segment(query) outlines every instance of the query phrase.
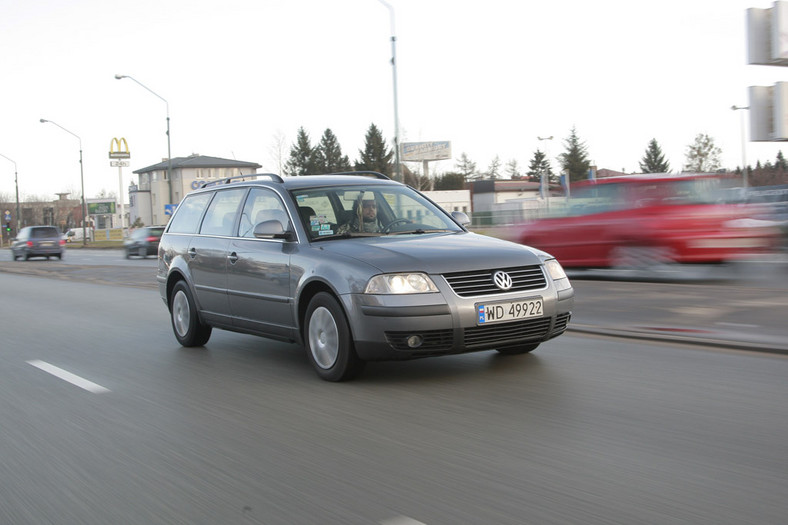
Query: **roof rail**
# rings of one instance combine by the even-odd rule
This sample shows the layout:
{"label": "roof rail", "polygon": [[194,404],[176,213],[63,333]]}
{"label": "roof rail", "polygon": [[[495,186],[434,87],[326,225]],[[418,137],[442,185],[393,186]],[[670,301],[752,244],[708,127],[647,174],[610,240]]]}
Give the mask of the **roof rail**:
{"label": "roof rail", "polygon": [[363,170],[359,171],[352,171],[331,173],[328,175],[351,175],[368,176],[373,177],[384,180],[391,180],[389,177],[381,173],[374,171]]}
{"label": "roof rail", "polygon": [[215,181],[204,182],[199,188],[204,188],[209,186],[221,184],[228,184],[235,180],[241,179],[245,180],[254,177],[269,177],[271,181],[276,182],[283,183],[284,181],[279,175],[271,173],[250,173],[252,174],[234,176],[215,180]]}

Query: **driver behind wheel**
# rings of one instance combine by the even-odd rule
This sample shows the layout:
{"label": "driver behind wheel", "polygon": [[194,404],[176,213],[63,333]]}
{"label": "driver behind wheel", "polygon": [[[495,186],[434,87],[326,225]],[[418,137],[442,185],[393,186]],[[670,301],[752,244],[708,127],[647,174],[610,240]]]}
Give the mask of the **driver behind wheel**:
{"label": "driver behind wheel", "polygon": [[381,228],[377,216],[377,204],[374,198],[364,198],[361,202],[355,213],[350,221],[338,227],[337,232],[339,234],[350,232],[380,232]]}

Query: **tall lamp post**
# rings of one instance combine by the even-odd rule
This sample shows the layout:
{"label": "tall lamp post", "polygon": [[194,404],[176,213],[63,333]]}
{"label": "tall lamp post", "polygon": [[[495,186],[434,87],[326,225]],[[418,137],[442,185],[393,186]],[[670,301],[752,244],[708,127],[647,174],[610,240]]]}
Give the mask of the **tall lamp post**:
{"label": "tall lamp post", "polygon": [[[549,212],[550,207],[549,200],[549,177],[547,177],[547,184],[545,184],[545,177],[546,175],[544,171],[542,171],[541,176],[541,180],[542,196],[545,202],[546,208]],[[553,140],[553,135],[548,137],[536,137],[540,141]],[[549,157],[547,153],[547,145],[545,145],[545,158],[549,165]]]}
{"label": "tall lamp post", "polygon": [[18,235],[20,227],[20,206],[19,195],[18,182],[17,165],[15,161],[4,155],[0,153],[0,156],[6,159],[14,164],[15,174],[15,179],[16,201],[16,231]]}
{"label": "tall lamp post", "polygon": [[86,246],[87,241],[86,228],[86,222],[88,217],[84,187],[84,179],[83,162],[81,138],[77,135],[53,121],[44,119],[40,119],[40,123],[50,123],[77,138],[79,142],[79,154],[81,185],[82,198],[83,228],[83,246]]}
{"label": "tall lamp post", "polygon": [[167,147],[168,153],[167,162],[167,175],[169,195],[169,204],[173,204],[173,191],[171,167],[171,156],[170,133],[170,121],[168,101],[158,94],[131,76],[116,74],[115,78],[119,80],[122,79],[127,78],[133,81],[160,99],[165,102],[166,110],[166,117],[167,129],[166,133],[167,137]]}
{"label": "tall lamp post", "polygon": [[395,179],[400,182],[403,182],[400,155],[399,132],[398,102],[397,79],[396,48],[395,23],[394,18],[394,11],[392,6],[384,0],[379,0],[390,12],[391,42],[392,58],[391,58],[393,82],[393,97],[395,137],[394,139],[395,145]]}
{"label": "tall lamp post", "polygon": [[[746,157],[745,116],[743,112],[741,114],[741,130],[742,152],[742,173],[743,197],[746,199],[748,187],[748,178]],[[741,107],[734,105],[730,109],[734,111],[741,110],[750,110],[749,106]]]}

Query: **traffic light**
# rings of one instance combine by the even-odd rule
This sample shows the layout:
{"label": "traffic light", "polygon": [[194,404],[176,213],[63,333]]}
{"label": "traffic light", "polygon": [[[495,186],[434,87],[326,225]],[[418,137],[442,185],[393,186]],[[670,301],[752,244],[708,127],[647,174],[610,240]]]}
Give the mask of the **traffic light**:
{"label": "traffic light", "polygon": [[11,224],[10,222],[6,222],[5,228],[6,232],[10,233],[11,231]]}

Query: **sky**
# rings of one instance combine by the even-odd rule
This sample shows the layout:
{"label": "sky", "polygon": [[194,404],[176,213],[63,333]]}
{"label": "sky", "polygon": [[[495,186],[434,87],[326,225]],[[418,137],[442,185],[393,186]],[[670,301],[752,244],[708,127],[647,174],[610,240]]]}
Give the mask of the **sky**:
{"label": "sky", "polygon": [[[773,160],[784,144],[746,142],[742,149],[742,111],[731,111],[731,105],[748,106],[748,85],[772,85],[786,79],[787,68],[747,65],[746,9],[773,7],[774,1],[741,0],[519,0],[387,0],[391,10],[380,0],[68,0],[0,0],[0,154],[15,161],[21,201],[34,196],[48,201],[61,191],[79,195],[83,178],[86,198],[125,190],[137,178],[132,172],[167,159],[166,117],[169,111],[172,156],[204,155],[260,163],[260,172],[279,172],[300,127],[305,128],[314,146],[328,127],[335,133],[345,154],[354,161],[373,122],[391,143],[395,135],[391,34],[396,34],[397,90],[400,142],[451,141],[452,160],[429,163],[432,175],[453,170],[463,152],[484,172],[496,156],[503,166],[515,159],[524,172],[537,148],[545,150],[554,167],[573,127],[596,167],[635,173],[651,139],[656,138],[674,172],[682,168],[687,147],[700,132],[710,135],[722,151],[722,165],[735,170],[745,153],[748,165]],[[108,153],[114,137],[127,139],[132,157],[128,168],[111,167]],[[15,165],[0,157],[0,200],[13,200]]]}

